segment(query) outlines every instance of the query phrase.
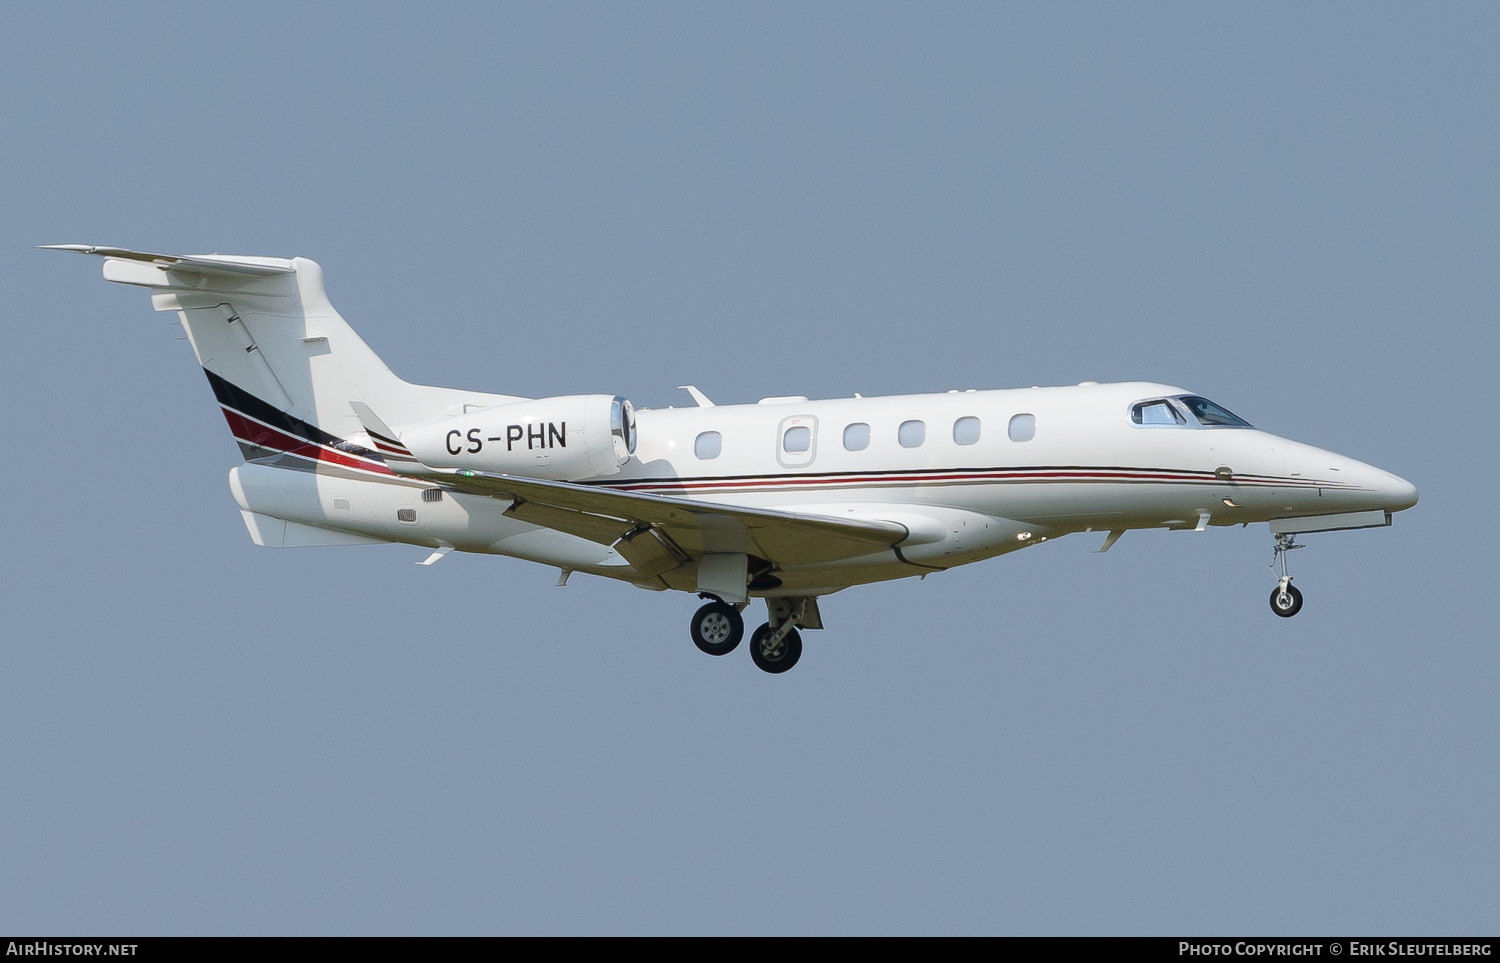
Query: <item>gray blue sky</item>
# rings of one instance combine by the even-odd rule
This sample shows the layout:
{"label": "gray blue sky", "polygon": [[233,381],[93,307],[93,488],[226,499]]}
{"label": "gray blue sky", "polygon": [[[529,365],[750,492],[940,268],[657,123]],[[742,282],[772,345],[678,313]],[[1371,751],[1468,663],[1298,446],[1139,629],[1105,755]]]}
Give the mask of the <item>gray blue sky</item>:
{"label": "gray blue sky", "polygon": [[[1500,210],[1500,14],[1492,4],[434,4],[205,6],[71,3],[7,7],[0,36],[0,267],[7,289],[0,385],[12,445],[0,523],[0,930],[16,933],[1476,933],[1496,930],[1500,867],[1493,394]],[[1161,380],[1207,394],[1264,428],[1379,465],[1415,481],[1423,501],[1388,530],[1311,536],[1293,566],[1308,605],[1293,621],[1269,612],[1271,540],[1265,529],[1129,534],[1106,556],[1089,535],[947,573],[833,595],[796,671],[769,678],[740,656],[705,658],[686,637],[695,600],[582,577],[554,589],[555,571],[505,559],[455,555],[424,569],[416,547],[270,551],[251,545],[225,483],[238,454],[178,328],[138,291],[103,282],[96,260],[32,249],[56,241],[316,258],[339,309],[403,378],[529,395],[611,391],[648,406],[689,403],[673,386],[693,381],[718,402],[1131,379]]]}

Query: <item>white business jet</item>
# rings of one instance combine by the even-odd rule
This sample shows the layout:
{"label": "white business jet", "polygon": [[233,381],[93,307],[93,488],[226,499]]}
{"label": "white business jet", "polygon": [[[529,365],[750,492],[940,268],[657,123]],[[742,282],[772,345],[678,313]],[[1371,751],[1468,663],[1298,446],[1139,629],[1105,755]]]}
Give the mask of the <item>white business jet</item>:
{"label": "white business jet", "polygon": [[647,410],[607,393],[537,399],[412,384],[397,378],[329,304],[319,264],[303,258],[173,256],[86,245],[51,245],[55,249],[103,256],[105,279],[149,288],[156,311],[176,311],[246,461],[230,470],[229,485],[256,545],[284,547],[401,542],[426,547],[430,565],[452,550],[513,556],[560,568],[560,585],[575,571],[696,594],[706,602],[691,619],[691,637],[703,652],[724,656],[740,643],[749,599],[763,598],[769,618],[750,635],[751,659],[765,672],[782,673],[799,661],[802,629],[822,629],[819,598],[854,585],[932,573],[1086,531],[1102,532],[1105,552],[1130,528],[1186,529],[1269,522],[1280,576],[1269,600],[1277,616],[1293,617],[1304,603],[1285,564],[1297,534],[1382,526],[1419,499],[1412,483],[1367,464],[1266,433],[1200,395],[1159,383],[1119,383],[810,401],[800,396],[767,398],[754,405],[715,405],[693,385],[694,407]]}

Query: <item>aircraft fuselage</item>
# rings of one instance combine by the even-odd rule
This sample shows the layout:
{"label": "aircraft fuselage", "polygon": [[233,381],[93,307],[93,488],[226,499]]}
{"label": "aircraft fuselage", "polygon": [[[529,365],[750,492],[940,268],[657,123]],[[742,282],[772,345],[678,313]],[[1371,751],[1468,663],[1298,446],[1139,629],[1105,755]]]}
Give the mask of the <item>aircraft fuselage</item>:
{"label": "aircraft fuselage", "polygon": [[[750,590],[753,595],[822,595],[850,585],[915,575],[999,555],[1071,533],[1152,528],[1188,529],[1373,510],[1395,512],[1416,503],[1411,483],[1361,462],[1248,427],[1202,424],[1177,401],[1187,390],[1154,383],[1118,383],[823,400],[777,399],[758,404],[639,410],[636,456],[617,474],[583,483],[604,488],[829,516],[893,520],[906,526],[910,536],[894,549],[834,563],[777,569],[776,584]],[[447,491],[431,502],[433,487],[410,479],[330,467],[300,473],[252,463],[235,469],[232,486],[243,510],[384,541],[514,556],[654,587],[693,590],[696,575],[689,569],[644,580],[609,546],[511,519],[494,499]],[[1162,399],[1184,423],[1138,424],[1131,419],[1136,405]],[[554,447],[564,430],[551,428]]]}

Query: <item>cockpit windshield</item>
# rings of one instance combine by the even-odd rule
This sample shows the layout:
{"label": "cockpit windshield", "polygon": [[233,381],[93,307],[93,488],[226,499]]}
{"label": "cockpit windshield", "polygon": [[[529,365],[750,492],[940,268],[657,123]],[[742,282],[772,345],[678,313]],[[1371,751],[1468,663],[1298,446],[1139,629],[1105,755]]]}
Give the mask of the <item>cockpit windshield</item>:
{"label": "cockpit windshield", "polygon": [[1176,399],[1186,406],[1200,423],[1205,426],[1252,427],[1249,423],[1222,407],[1200,396],[1183,396]]}
{"label": "cockpit windshield", "polygon": [[[1159,398],[1135,403],[1130,410],[1131,421],[1137,426],[1200,427],[1235,427],[1252,428],[1250,424],[1226,409],[1200,396],[1175,396],[1168,398]],[[1193,420],[1189,420],[1184,413],[1190,413]]]}
{"label": "cockpit windshield", "polygon": [[1132,420],[1136,425],[1164,425],[1175,426],[1186,425],[1186,419],[1164,398],[1152,401],[1139,403],[1133,406],[1131,414]]}

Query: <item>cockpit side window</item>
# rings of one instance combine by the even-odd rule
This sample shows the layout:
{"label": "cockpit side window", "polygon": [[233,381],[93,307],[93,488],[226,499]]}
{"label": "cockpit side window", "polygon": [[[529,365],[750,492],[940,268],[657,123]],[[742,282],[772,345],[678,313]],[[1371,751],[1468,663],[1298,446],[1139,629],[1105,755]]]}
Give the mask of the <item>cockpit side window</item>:
{"label": "cockpit side window", "polygon": [[1171,404],[1164,399],[1138,403],[1132,407],[1131,418],[1133,423],[1139,425],[1158,425],[1173,426],[1186,424],[1185,419]]}
{"label": "cockpit side window", "polygon": [[1183,396],[1177,399],[1189,409],[1197,420],[1204,426],[1252,427],[1249,423],[1220,406],[1200,396]]}

